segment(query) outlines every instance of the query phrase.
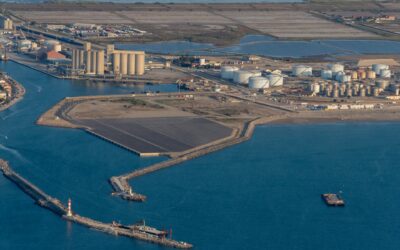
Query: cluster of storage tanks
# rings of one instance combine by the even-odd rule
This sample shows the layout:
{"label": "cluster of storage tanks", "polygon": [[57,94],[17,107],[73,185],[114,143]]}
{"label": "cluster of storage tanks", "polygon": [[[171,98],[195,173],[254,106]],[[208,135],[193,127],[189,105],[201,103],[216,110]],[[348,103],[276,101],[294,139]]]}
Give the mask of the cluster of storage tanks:
{"label": "cluster of storage tanks", "polygon": [[360,69],[356,71],[345,71],[344,65],[340,64],[329,64],[327,69],[321,70],[321,78],[328,80],[335,80],[341,83],[347,83],[355,80],[376,79],[377,77],[382,78],[391,78],[391,72],[388,65],[380,64],[373,64],[371,69]]}
{"label": "cluster of storage tanks", "polygon": [[400,86],[397,84],[391,84],[389,80],[384,79],[380,79],[376,81],[368,84],[366,83],[347,83],[343,84],[335,83],[329,83],[325,82],[321,83],[312,83],[310,86],[310,91],[316,94],[337,98],[338,97],[345,97],[358,96],[362,97],[369,96],[379,96],[380,93],[386,90],[392,91],[395,95],[399,95],[400,91],[399,92]]}
{"label": "cluster of storage tanks", "polygon": [[237,67],[233,66],[223,66],[221,69],[221,79],[232,81],[237,84],[248,85],[252,89],[263,89],[271,87],[282,86],[283,84],[283,75],[279,72],[266,73],[263,75],[262,71],[252,70],[242,70]]}

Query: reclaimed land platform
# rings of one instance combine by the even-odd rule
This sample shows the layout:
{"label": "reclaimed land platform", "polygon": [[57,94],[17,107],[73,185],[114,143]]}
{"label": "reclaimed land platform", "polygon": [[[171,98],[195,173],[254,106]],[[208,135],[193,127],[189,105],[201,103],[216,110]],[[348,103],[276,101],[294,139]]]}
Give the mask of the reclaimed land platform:
{"label": "reclaimed land platform", "polygon": [[81,216],[72,212],[68,214],[68,208],[57,199],[52,197],[20,175],[13,170],[6,161],[0,159],[0,169],[3,173],[4,176],[13,182],[23,191],[33,198],[38,205],[47,209],[67,220],[87,227],[93,229],[110,234],[123,236],[137,239],[160,245],[168,247],[186,249],[192,248],[194,246],[188,243],[167,238],[164,235],[160,236],[144,232],[133,225],[123,225],[115,223],[106,223],[94,220],[90,218]]}
{"label": "reclaimed land platform", "polygon": [[137,153],[140,155],[145,155],[166,154],[172,152],[179,152],[186,151],[199,146],[228,137],[232,133],[232,129],[207,119],[199,117],[158,117],[156,118],[141,118],[119,119],[88,119],[75,121],[79,124],[89,128],[87,131]]}

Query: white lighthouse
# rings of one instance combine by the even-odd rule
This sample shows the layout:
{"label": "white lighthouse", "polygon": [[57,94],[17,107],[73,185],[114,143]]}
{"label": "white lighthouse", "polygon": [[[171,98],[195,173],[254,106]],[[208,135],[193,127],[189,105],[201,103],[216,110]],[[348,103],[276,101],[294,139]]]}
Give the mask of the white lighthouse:
{"label": "white lighthouse", "polygon": [[72,217],[73,213],[72,215],[72,210],[71,206],[72,208],[72,203],[70,197],[68,200],[68,206],[67,215],[68,217]]}

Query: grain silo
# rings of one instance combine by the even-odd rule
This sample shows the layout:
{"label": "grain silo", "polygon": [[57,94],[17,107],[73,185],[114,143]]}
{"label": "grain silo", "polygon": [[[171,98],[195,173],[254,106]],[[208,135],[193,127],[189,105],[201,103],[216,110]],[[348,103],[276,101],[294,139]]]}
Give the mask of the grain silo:
{"label": "grain silo", "polygon": [[128,58],[128,75],[135,75],[135,54],[133,53],[129,53]]}
{"label": "grain silo", "polygon": [[91,73],[96,73],[97,71],[97,51],[92,50],[92,51],[87,52],[91,54],[90,74]]}
{"label": "grain silo", "polygon": [[105,56],[104,54],[104,50],[99,50],[98,52],[97,50],[97,54],[96,59],[97,57],[96,66],[96,74],[99,75],[104,75],[104,64],[105,66],[104,61]]}
{"label": "grain silo", "polygon": [[135,67],[136,75],[143,75],[145,71],[145,53],[143,52],[137,52],[135,55]]}
{"label": "grain silo", "polygon": [[120,71],[121,75],[127,75],[128,69],[128,54],[125,52],[121,52],[120,55]]}
{"label": "grain silo", "polygon": [[114,74],[120,74],[120,54],[118,53],[113,53],[113,70]]}

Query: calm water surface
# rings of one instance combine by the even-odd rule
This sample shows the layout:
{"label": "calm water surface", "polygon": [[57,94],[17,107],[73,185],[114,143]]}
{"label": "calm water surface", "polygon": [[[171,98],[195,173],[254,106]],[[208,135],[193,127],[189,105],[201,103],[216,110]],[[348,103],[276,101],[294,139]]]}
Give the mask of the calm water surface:
{"label": "calm water surface", "polygon": [[[333,250],[338,249],[397,249],[400,245],[400,187],[399,154],[400,148],[399,123],[339,123],[312,125],[271,125],[258,127],[252,140],[244,143],[135,180],[133,184],[138,191],[148,195],[148,201],[142,204],[125,202],[110,195],[111,188],[107,182],[109,176],[119,174],[163,160],[162,158],[139,158],[131,153],[79,130],[42,127],[33,124],[39,115],[65,96],[127,93],[143,90],[127,86],[95,85],[54,79],[8,61],[0,67],[23,84],[27,90],[26,97],[11,109],[0,113],[0,157],[9,160],[15,169],[50,194],[64,201],[71,196],[74,209],[77,213],[105,221],[120,220],[124,223],[133,223],[144,217],[149,224],[159,227],[173,228],[174,237],[193,243],[197,249],[252,249],[256,250],[319,249]],[[165,248],[130,239],[108,235],[66,222],[50,212],[39,207],[10,181],[0,175],[0,250],[105,249],[161,249]],[[337,192],[341,190],[347,201],[346,208],[330,208],[325,206],[320,198],[322,192]],[[174,91],[175,85],[161,86],[146,86],[153,90]]]}
{"label": "calm water surface", "polygon": [[275,40],[269,36],[259,35],[249,35],[242,38],[238,44],[226,47],[218,48],[211,44],[201,43],[196,43],[185,41],[179,41],[159,42],[144,44],[121,44],[116,46],[123,49],[143,50],[154,53],[193,55],[202,55],[206,54],[213,55],[240,54],[252,54],[275,57],[290,57],[294,58],[315,56],[328,55],[343,55],[366,54],[387,54],[400,53],[400,42],[396,41],[382,40],[323,40],[301,41],[289,41]]}

